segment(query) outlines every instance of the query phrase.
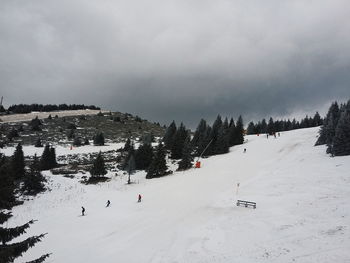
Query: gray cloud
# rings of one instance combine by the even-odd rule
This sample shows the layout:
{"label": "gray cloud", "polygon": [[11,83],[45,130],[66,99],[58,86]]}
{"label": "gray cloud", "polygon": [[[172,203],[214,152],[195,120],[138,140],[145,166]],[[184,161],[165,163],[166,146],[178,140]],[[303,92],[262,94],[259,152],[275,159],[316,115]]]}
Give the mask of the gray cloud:
{"label": "gray cloud", "polygon": [[77,103],[96,104],[108,109],[134,113],[150,119],[166,123],[173,119],[182,120],[193,127],[201,117],[212,120],[218,113],[235,117],[242,113],[246,120],[270,116],[283,117],[299,112],[311,113],[324,109],[324,105],[335,99],[350,98],[350,19],[348,15],[350,4],[347,0],[296,1],[221,0],[215,1],[181,0],[175,1],[159,0],[131,2],[127,1],[21,1],[12,0],[0,2],[0,92],[8,103]]}

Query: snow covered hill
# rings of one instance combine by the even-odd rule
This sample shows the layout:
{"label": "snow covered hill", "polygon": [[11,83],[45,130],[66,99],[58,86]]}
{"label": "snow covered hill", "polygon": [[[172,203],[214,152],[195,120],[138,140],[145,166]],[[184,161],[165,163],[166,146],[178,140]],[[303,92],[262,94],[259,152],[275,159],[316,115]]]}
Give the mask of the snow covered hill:
{"label": "snow covered hill", "polygon": [[[48,252],[53,253],[47,262],[153,262],[290,262],[350,262],[350,156],[331,158],[325,154],[325,146],[313,147],[319,128],[310,128],[281,133],[281,137],[268,139],[264,136],[246,136],[248,143],[231,148],[230,153],[202,160],[202,168],[181,172],[159,179],[145,180],[142,171],[132,177],[136,184],[126,185],[126,177],[115,177],[109,182],[98,185],[81,185],[78,180],[46,174],[50,179],[51,191],[38,196],[13,209],[14,217],[8,222],[8,226],[19,225],[31,219],[39,219],[29,230],[27,236],[49,232],[44,240],[31,249],[18,262],[28,261]],[[257,201],[257,209],[237,207],[234,202],[238,199]],[[81,206],[86,208],[86,216],[80,216]],[[136,203],[139,192],[143,197],[142,203]],[[105,208],[106,201],[111,200],[111,207]]]}

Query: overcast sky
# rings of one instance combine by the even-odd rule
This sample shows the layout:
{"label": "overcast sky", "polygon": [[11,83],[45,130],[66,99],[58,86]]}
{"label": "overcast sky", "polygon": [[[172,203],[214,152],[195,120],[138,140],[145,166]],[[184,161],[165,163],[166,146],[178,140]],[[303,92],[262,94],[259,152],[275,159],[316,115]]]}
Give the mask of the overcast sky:
{"label": "overcast sky", "polygon": [[182,120],[189,126],[196,126],[200,118],[211,120],[218,114],[236,117],[241,113],[246,121],[271,116],[279,117],[323,111],[332,100],[345,100],[350,98],[350,0],[202,0],[86,0],[32,1],[0,0],[0,95],[4,96],[5,106],[22,103],[74,103],[95,104],[105,109],[132,113],[151,120],[167,124],[173,119]]}

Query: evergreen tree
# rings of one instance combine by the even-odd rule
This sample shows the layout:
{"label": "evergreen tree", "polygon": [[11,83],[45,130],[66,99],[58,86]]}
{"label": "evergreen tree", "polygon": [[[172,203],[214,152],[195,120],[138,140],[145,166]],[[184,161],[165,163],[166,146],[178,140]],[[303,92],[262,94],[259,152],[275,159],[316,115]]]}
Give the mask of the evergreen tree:
{"label": "evergreen tree", "polygon": [[221,130],[223,123],[220,115],[219,114],[213,124],[212,128],[210,132],[209,138],[209,142],[211,141],[206,150],[206,154],[208,155],[212,155],[216,154],[216,149],[217,149],[219,145],[217,144],[219,133],[220,129]]}
{"label": "evergreen tree", "polygon": [[325,119],[324,120],[323,125],[320,130],[320,135],[316,143],[316,145],[320,145],[325,144],[328,146],[332,145],[332,141],[335,134],[335,129],[337,125],[338,120],[340,116],[340,110],[337,102],[334,102],[330,107],[327,114]]}
{"label": "evergreen tree", "polygon": [[154,155],[146,176],[147,179],[150,179],[165,176],[166,174],[167,168],[165,156],[165,149],[162,143],[159,143],[156,149],[155,155]]}
{"label": "evergreen tree", "polygon": [[350,112],[344,111],[342,113],[335,131],[335,135],[333,141],[332,149],[331,153],[335,155],[335,156],[339,156],[350,155]]}
{"label": "evergreen tree", "polygon": [[182,154],[182,150],[184,145],[185,140],[188,135],[188,133],[183,123],[181,123],[179,128],[176,131],[174,137],[173,143],[171,149],[171,158],[176,159],[180,159]]}
{"label": "evergreen tree", "polygon": [[198,147],[202,142],[205,139],[206,135],[207,126],[208,126],[205,120],[203,119],[201,119],[197,127],[191,142],[193,147]]}
{"label": "evergreen tree", "polygon": [[234,145],[236,145],[243,144],[244,140],[244,126],[242,116],[239,116],[239,117],[236,123],[235,136],[235,141]]}
{"label": "evergreen tree", "polygon": [[13,174],[14,178],[17,179],[23,178],[25,173],[25,169],[24,156],[21,144],[19,143],[17,146],[15,151],[13,155],[12,156],[11,163],[11,167]]}
{"label": "evergreen tree", "polygon": [[51,145],[47,144],[45,146],[41,157],[39,167],[40,165],[40,170],[47,170],[51,169],[50,164],[50,146]]}
{"label": "evergreen tree", "polygon": [[95,177],[99,177],[105,175],[107,172],[105,166],[104,159],[100,151],[93,163],[93,165],[90,171],[91,176]]}
{"label": "evergreen tree", "polygon": [[229,147],[231,147],[235,145],[238,140],[236,137],[237,135],[237,131],[235,123],[232,117],[231,119],[228,132],[228,137],[229,137],[228,139]]}
{"label": "evergreen tree", "polygon": [[40,137],[38,137],[35,143],[35,147],[43,147]]}
{"label": "evergreen tree", "polygon": [[6,157],[2,154],[0,152],[0,210],[3,209],[10,209],[15,203],[16,202],[15,197],[15,186],[13,176],[11,169],[11,161]]}
{"label": "evergreen tree", "polygon": [[55,149],[48,144],[45,147],[40,160],[39,164],[40,170],[48,170],[57,167],[57,165]]}
{"label": "evergreen tree", "polygon": [[51,147],[50,146],[50,150],[49,153],[50,151],[49,159],[50,169],[57,167],[57,163],[56,158],[55,148]]}
{"label": "evergreen tree", "polygon": [[140,170],[144,170],[148,169],[153,157],[153,150],[151,144],[145,143],[141,145],[140,145],[138,149],[136,150],[135,155],[135,161],[136,169]]}
{"label": "evergreen tree", "polygon": [[[37,243],[41,241],[45,234],[42,234],[38,236],[33,236],[19,242],[9,244],[7,243],[23,234],[27,232],[26,231],[30,226],[30,225],[34,223],[34,220],[32,220],[23,225],[12,228],[5,228],[0,225],[0,242],[2,243],[0,246],[0,262],[8,263],[9,262],[14,262],[15,259],[23,255],[28,249],[32,247]],[[42,263],[50,254],[45,254],[38,259],[32,262]],[[9,218],[8,214],[4,216],[4,213],[0,212],[0,217],[5,218],[5,222]]]}
{"label": "evergreen tree", "polygon": [[177,129],[175,122],[174,120],[169,126],[167,129],[163,138],[163,143],[164,141],[165,148],[169,150],[172,149],[175,138],[175,136]]}
{"label": "evergreen tree", "polygon": [[41,127],[39,127],[43,124],[42,123],[38,118],[38,116],[35,117],[37,118],[32,119],[29,125],[30,125],[32,131],[41,131]]}
{"label": "evergreen tree", "polygon": [[255,126],[253,122],[250,122],[248,125],[247,130],[247,134],[249,135],[256,134],[256,131]]}
{"label": "evergreen tree", "polygon": [[267,133],[271,135],[274,133],[275,133],[274,124],[274,122],[272,117],[270,117],[267,127]]}
{"label": "evergreen tree", "polygon": [[261,129],[260,133],[267,133],[267,123],[265,119],[263,119],[261,123]]}
{"label": "evergreen tree", "polygon": [[182,153],[181,162],[180,160],[178,170],[181,171],[186,170],[192,168],[193,164],[192,165],[193,160],[192,153],[192,149],[191,144],[190,137],[188,136],[185,141]]}
{"label": "evergreen tree", "polygon": [[221,126],[218,131],[218,133],[217,138],[215,142],[214,154],[223,154],[228,152],[229,150],[229,142],[228,129],[225,130],[224,126]]}
{"label": "evergreen tree", "polygon": [[105,142],[104,136],[102,132],[98,133],[94,136],[93,141],[94,145],[99,146],[103,146]]}
{"label": "evergreen tree", "polygon": [[39,161],[36,155],[35,153],[35,155],[32,163],[30,166],[30,171],[26,173],[26,174],[24,178],[24,183],[23,188],[22,190],[26,193],[30,195],[35,195],[45,190],[44,183],[46,180],[39,170]]}

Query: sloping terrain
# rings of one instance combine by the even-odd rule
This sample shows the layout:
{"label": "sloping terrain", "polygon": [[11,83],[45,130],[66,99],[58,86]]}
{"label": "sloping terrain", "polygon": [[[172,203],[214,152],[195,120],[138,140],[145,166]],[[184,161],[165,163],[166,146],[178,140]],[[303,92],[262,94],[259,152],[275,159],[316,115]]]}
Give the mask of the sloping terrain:
{"label": "sloping terrain", "polygon": [[[201,160],[202,168],[181,172],[159,179],[145,180],[143,171],[132,176],[134,184],[126,185],[126,176],[112,176],[111,181],[97,185],[82,185],[77,177],[72,179],[47,173],[51,190],[13,209],[14,217],[8,221],[8,226],[19,225],[31,219],[38,219],[25,236],[49,232],[44,240],[25,254],[18,262],[27,261],[47,252],[53,253],[46,262],[232,262],[350,262],[350,173],[350,156],[333,158],[326,155],[324,146],[314,147],[318,128],[310,128],[281,133],[280,137],[268,139],[264,136],[246,136],[246,144],[231,148],[230,153]],[[235,206],[236,199],[248,200],[257,202],[256,209]],[[80,216],[81,206],[86,207],[86,216]],[[139,192],[143,197],[142,203],[136,203]],[[110,208],[104,207],[108,199],[112,202]]]}
{"label": "sloping terrain", "polygon": [[[25,114],[5,115],[0,117],[2,119],[7,118],[4,122],[0,122],[0,144],[14,145],[20,142],[24,145],[34,145],[38,138],[42,139],[43,144],[47,143],[60,144],[72,144],[75,138],[79,138],[83,144],[85,139],[92,140],[96,133],[102,132],[106,140],[110,142],[118,142],[123,141],[127,138],[133,138],[133,139],[152,134],[154,136],[163,136],[165,129],[158,124],[150,122],[141,118],[127,113],[115,112],[103,112],[92,110],[77,110],[73,111],[49,112],[41,112]],[[42,123],[37,131],[30,125],[32,119],[38,117]],[[9,132],[14,129],[18,131],[19,137],[14,137],[10,142],[8,136]],[[52,118],[47,118],[50,114]]]}

